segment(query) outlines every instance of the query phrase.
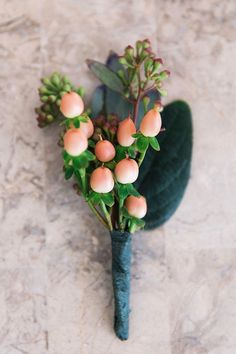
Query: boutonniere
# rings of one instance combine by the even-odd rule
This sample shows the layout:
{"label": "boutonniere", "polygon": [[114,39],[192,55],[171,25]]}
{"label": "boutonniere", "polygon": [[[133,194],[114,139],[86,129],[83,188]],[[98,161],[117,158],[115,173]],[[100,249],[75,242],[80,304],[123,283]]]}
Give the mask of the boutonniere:
{"label": "boutonniere", "polygon": [[116,335],[122,340],[127,340],[129,331],[129,318],[130,306],[129,301],[130,287],[131,245],[133,234],[140,229],[151,229],[162,225],[175,211],[183,195],[189,178],[192,146],[192,132],[191,115],[188,105],[182,101],[176,101],[164,107],[160,99],[167,94],[163,84],[170,74],[165,68],[162,59],[156,56],[151,47],[150,41],[146,40],[136,42],[135,47],[127,46],[121,56],[111,52],[105,64],[92,60],[87,60],[88,67],[102,83],[94,92],[90,105],[84,106],[84,88],[74,86],[67,77],[59,73],[54,73],[49,77],[43,78],[39,93],[42,104],[36,110],[39,128],[53,123],[60,124],[62,133],[59,142],[62,149],[62,160],[65,179],[74,178],[77,193],[84,198],[93,213],[109,232],[111,237],[112,263],[112,276],[115,304],[114,327]]}

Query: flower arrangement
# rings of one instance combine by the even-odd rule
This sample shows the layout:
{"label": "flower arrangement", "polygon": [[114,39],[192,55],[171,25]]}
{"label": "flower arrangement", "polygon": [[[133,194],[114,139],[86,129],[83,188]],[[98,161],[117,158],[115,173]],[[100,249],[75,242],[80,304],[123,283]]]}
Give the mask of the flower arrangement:
{"label": "flower arrangement", "polygon": [[[109,231],[111,236],[112,250],[112,274],[115,303],[115,316],[114,327],[116,335],[122,340],[128,339],[129,329],[129,304],[130,282],[131,247],[132,234],[136,231],[145,227],[145,217],[159,201],[152,198],[144,191],[151,188],[151,180],[146,178],[151,168],[150,162],[157,161],[160,153],[159,136],[165,135],[165,130],[162,126],[162,111],[161,96],[167,94],[163,87],[163,81],[169,77],[169,71],[163,68],[163,60],[154,55],[149,40],[137,41],[135,47],[127,46],[122,56],[111,53],[107,65],[89,59],[87,63],[92,72],[102,81],[103,85],[96,90],[90,107],[84,107],[84,89],[73,85],[67,77],[59,73],[54,73],[48,78],[43,78],[39,93],[42,105],[36,109],[38,123],[39,127],[44,127],[56,121],[61,123],[62,133],[59,143],[63,150],[63,168],[66,180],[74,178],[76,192],[83,197],[94,214]],[[184,166],[185,177],[182,181],[181,190],[177,199],[181,200],[189,175],[191,152],[191,147],[187,155],[188,166]],[[188,120],[190,115],[187,105],[182,102],[178,102],[178,113],[184,109]],[[152,216],[152,222],[147,218],[148,229],[152,227],[153,220],[157,219],[159,224],[165,221]],[[139,181],[144,181],[145,175],[147,184],[144,189]],[[191,138],[191,125],[188,133]],[[171,213],[177,208],[176,204]],[[145,155],[149,155],[146,162]],[[164,214],[165,220],[169,217]],[[106,99],[106,107],[103,106]]]}

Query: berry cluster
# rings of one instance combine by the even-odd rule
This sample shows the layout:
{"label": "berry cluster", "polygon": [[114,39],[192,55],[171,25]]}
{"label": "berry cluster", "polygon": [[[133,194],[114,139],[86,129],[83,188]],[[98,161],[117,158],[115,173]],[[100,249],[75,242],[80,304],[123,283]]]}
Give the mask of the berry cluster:
{"label": "berry cluster", "polygon": [[[89,204],[91,208],[105,225],[111,230],[114,228],[121,229],[127,229],[132,232],[138,228],[143,226],[143,221],[139,219],[144,217],[147,211],[146,199],[138,193],[133,184],[138,178],[140,166],[149,143],[158,151],[159,146],[155,137],[161,130],[161,117],[158,109],[159,105],[148,111],[144,116],[138,132],[133,121],[130,116],[121,121],[113,132],[111,141],[103,137],[103,129],[100,128],[99,140],[96,142],[97,131],[94,135],[94,124],[88,115],[84,116],[84,104],[82,98],[75,92],[71,91],[63,95],[61,99],[60,108],[61,113],[66,117],[65,122],[67,129],[64,135],[64,166],[66,178],[70,178],[74,174],[77,180],[79,189]],[[115,218],[116,212],[118,208],[118,219]],[[109,129],[105,125],[104,130]],[[143,150],[143,142],[145,146]]]}

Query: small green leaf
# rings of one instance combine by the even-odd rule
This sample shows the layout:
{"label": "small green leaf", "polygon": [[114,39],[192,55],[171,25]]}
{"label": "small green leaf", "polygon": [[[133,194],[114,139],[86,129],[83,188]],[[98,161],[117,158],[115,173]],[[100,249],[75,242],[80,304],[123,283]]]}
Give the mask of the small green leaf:
{"label": "small green leaf", "polygon": [[140,194],[135,188],[133,185],[134,184],[127,184],[126,186],[128,194],[129,195],[136,196],[140,196]]}
{"label": "small green leaf", "polygon": [[95,142],[91,139],[89,139],[88,142],[89,147],[93,147],[91,148],[95,147]]}
{"label": "small green leaf", "polygon": [[105,166],[106,167],[112,170],[114,170],[115,166],[116,166],[116,162],[115,161],[111,161],[109,162],[108,162],[104,164]]}
{"label": "small green leaf", "polygon": [[136,152],[135,147],[136,146],[132,145],[128,147],[128,153],[130,157],[135,158],[136,156]]}
{"label": "small green leaf", "polygon": [[100,196],[102,195],[94,191],[90,192],[90,193],[88,197],[89,202],[90,201],[95,205],[99,204],[100,201],[102,197]]}
{"label": "small green leaf", "polygon": [[65,179],[67,180],[71,178],[73,174],[74,171],[73,166],[68,166],[66,167],[65,168],[65,172],[64,170],[65,175]]}
{"label": "small green leaf", "polygon": [[131,137],[137,138],[141,136],[141,133],[136,133],[131,135],[133,136]]}
{"label": "small green leaf", "polygon": [[110,207],[112,207],[114,204],[114,197],[112,193],[103,193],[102,195],[101,193],[101,198],[105,204],[109,206]]}
{"label": "small green leaf", "polygon": [[73,159],[73,164],[74,168],[79,169],[83,168],[87,168],[88,166],[88,160],[85,154],[84,153],[80,155],[81,156],[75,157]]}
{"label": "small green leaf", "polygon": [[108,87],[113,90],[120,93],[123,93],[124,87],[122,82],[115,72],[111,70],[105,65],[99,62],[92,60],[87,60],[87,64],[90,69],[100,80],[103,83]]}
{"label": "small green leaf", "polygon": [[79,121],[82,122],[87,123],[88,121],[88,117],[86,116],[79,116]]}
{"label": "small green leaf", "polygon": [[126,157],[127,149],[127,147],[124,147],[120,145],[117,145],[116,148],[116,153],[115,160],[118,162]]}
{"label": "small green leaf", "polygon": [[87,150],[86,149],[85,153],[84,153],[89,161],[92,161],[96,159],[96,157],[91,151]]}
{"label": "small green leaf", "polygon": [[75,128],[79,128],[80,126],[80,120],[78,118],[74,118],[73,120],[73,124]]}
{"label": "small green leaf", "polygon": [[153,149],[157,151],[160,151],[160,146],[156,137],[150,137],[149,140],[149,142]]}
{"label": "small green leaf", "polygon": [[147,149],[149,144],[149,140],[148,138],[144,136],[140,136],[137,140],[136,143],[138,151],[141,153],[145,152]]}

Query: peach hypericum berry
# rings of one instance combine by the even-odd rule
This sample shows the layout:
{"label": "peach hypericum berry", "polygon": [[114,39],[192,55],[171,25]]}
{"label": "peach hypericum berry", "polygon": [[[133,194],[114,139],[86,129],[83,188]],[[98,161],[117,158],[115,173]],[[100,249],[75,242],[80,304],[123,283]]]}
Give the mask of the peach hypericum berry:
{"label": "peach hypericum berry", "polygon": [[87,137],[88,138],[89,138],[93,135],[94,131],[94,126],[90,118],[89,117],[87,122],[80,122],[80,126],[79,129],[80,129],[84,132]]}
{"label": "peach hypericum berry", "polygon": [[122,146],[127,147],[131,145],[132,145],[135,140],[136,139],[131,136],[136,133],[136,128],[133,120],[129,117],[119,123],[119,125],[117,133],[117,137],[118,143]]}
{"label": "peach hypericum berry", "polygon": [[102,162],[108,162],[112,160],[115,156],[116,153],[113,145],[110,141],[106,140],[101,140],[99,141],[98,141],[95,147],[95,154],[98,160]]}
{"label": "peach hypericum berry", "polygon": [[84,104],[82,99],[80,95],[79,95],[75,92],[69,92],[64,94],[61,100],[60,109],[64,116],[68,118],[73,118],[82,114],[84,110]]}
{"label": "peach hypericum berry", "polygon": [[131,159],[128,157],[126,157],[126,158],[118,162],[115,168],[115,175],[118,182],[122,184],[132,183],[136,181],[138,177],[139,172],[139,168],[137,163],[135,160]]}
{"label": "peach hypericum berry", "polygon": [[72,128],[74,129],[70,129],[65,133],[64,138],[64,148],[67,153],[72,156],[78,156],[87,149],[88,145],[88,141],[86,135],[79,129],[78,129]]}
{"label": "peach hypericum berry", "polygon": [[130,196],[126,198],[125,202],[125,206],[127,209],[129,214],[137,218],[143,218],[146,214],[147,210],[147,206],[146,199],[142,196],[136,197],[138,196]]}
{"label": "peach hypericum berry", "polygon": [[161,116],[157,108],[153,108],[146,113],[141,122],[140,126],[140,130],[143,135],[147,137],[153,137],[157,135],[160,132],[162,123]]}
{"label": "peach hypericum berry", "polygon": [[113,176],[111,170],[103,166],[96,168],[92,173],[90,179],[90,185],[93,191],[97,192],[98,193],[107,193],[111,191],[114,187],[114,181]]}

